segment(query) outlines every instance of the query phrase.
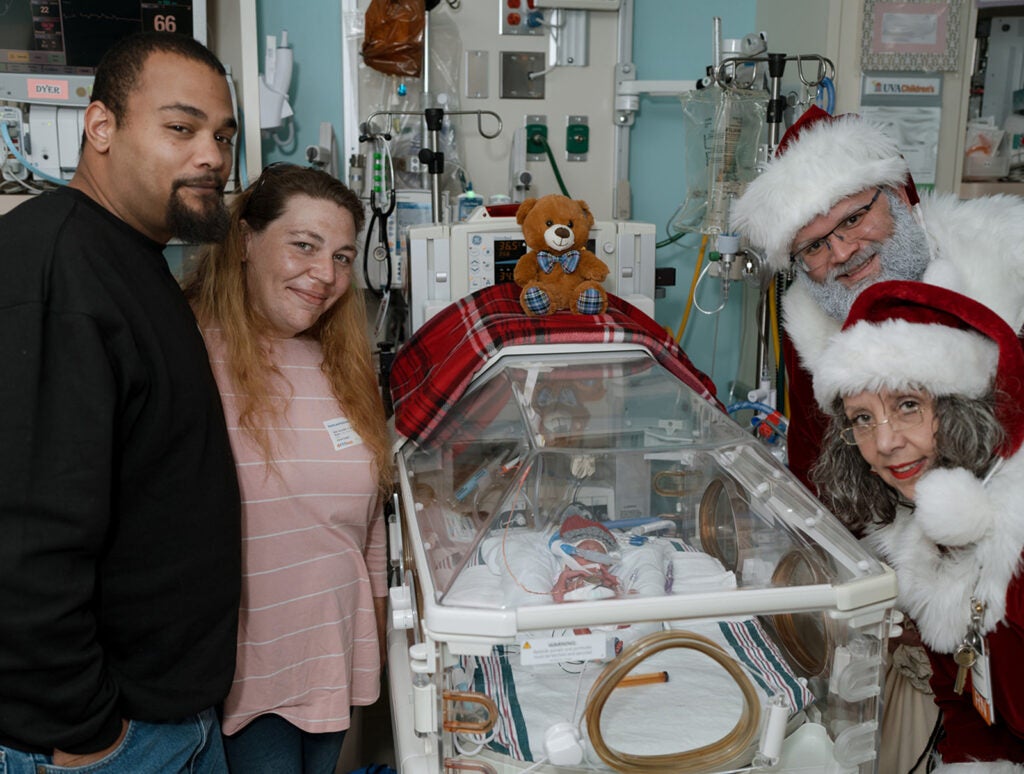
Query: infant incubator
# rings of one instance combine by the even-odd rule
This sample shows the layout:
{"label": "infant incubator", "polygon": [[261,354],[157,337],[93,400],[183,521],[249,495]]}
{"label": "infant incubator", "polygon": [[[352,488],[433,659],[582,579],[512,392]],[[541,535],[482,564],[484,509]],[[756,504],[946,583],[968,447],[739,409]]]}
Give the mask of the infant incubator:
{"label": "infant incubator", "polygon": [[[762,771],[867,773],[875,770],[884,659],[896,592],[895,579],[760,444],[722,411],[686,359],[656,327],[615,309],[596,319],[573,316],[572,331],[536,329],[489,335],[508,292],[492,288],[486,315],[471,311],[477,298],[423,327],[424,349],[445,354],[428,369],[397,361],[396,425],[405,438],[397,454],[400,489],[392,522],[392,576],[388,649],[397,764],[402,772]],[[435,404],[412,405],[421,390],[437,396]]]}

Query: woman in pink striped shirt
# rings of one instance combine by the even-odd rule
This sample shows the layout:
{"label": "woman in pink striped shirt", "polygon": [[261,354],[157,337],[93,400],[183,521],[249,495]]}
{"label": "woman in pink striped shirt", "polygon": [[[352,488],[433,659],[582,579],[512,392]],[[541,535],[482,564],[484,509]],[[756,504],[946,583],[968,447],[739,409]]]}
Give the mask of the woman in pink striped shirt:
{"label": "woman in pink striped shirt", "polygon": [[391,485],[390,444],[367,335],[361,293],[351,280],[364,211],[358,196],[323,171],[291,165],[271,165],[233,204],[230,237],[201,256],[185,287],[204,334],[227,417],[243,501],[243,584],[235,679],[223,710],[222,728],[230,767],[237,774],[333,774],[353,706],[369,705],[378,699],[386,602],[385,549],[382,506]]}

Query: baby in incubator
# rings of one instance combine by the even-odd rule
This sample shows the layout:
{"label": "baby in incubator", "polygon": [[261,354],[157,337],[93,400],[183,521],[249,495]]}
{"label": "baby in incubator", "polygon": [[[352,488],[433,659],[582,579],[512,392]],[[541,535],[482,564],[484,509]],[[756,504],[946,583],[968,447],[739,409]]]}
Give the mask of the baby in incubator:
{"label": "baby in incubator", "polygon": [[495,579],[504,578],[510,582],[498,582],[505,604],[512,606],[608,599],[633,595],[652,596],[736,588],[736,577],[710,555],[693,549],[681,539],[630,535],[589,517],[587,510],[581,507],[575,509],[548,533],[499,531],[484,540],[481,546],[482,559]]}
{"label": "baby in incubator", "polygon": [[611,573],[611,568],[622,558],[618,543],[610,531],[598,522],[573,513],[549,539],[549,549],[564,565],[557,577],[551,592],[553,599],[557,602],[604,599],[619,596],[621,588],[619,578]]}

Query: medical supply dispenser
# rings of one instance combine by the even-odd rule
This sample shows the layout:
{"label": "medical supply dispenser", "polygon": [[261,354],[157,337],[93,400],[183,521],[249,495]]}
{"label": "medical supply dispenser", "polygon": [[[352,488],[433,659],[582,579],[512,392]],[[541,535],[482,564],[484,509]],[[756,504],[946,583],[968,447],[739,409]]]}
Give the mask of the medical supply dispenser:
{"label": "medical supply dispenser", "polygon": [[[423,412],[423,432],[407,434],[397,451],[402,546],[392,578],[403,587],[387,640],[397,760],[402,772],[629,771],[717,772],[737,769],[870,774],[875,767],[886,648],[896,594],[895,575],[876,560],[750,435],[725,414],[684,358],[631,336],[574,333],[573,343],[512,342],[507,326],[497,335],[483,327],[466,336],[465,348],[486,351],[459,382],[450,363],[468,363],[466,350],[448,346],[411,381],[452,399],[436,413]],[[444,321],[429,321],[411,343],[413,350],[436,351],[431,335],[447,335],[456,319],[448,309]],[[463,322],[514,293],[491,287],[460,311]],[[440,373],[446,384],[430,386]]]}

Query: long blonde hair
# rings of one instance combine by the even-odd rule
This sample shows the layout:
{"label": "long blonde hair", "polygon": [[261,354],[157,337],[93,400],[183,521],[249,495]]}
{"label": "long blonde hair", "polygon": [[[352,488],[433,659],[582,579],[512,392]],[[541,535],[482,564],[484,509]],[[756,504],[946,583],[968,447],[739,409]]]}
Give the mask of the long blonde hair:
{"label": "long blonde hair", "polygon": [[[260,418],[281,413],[280,402],[275,405],[271,376],[276,371],[260,341],[266,324],[254,310],[245,283],[243,223],[254,232],[261,232],[282,214],[292,197],[300,195],[332,202],[352,213],[357,234],[365,222],[365,211],[359,197],[338,180],[321,171],[294,165],[275,164],[266,168],[256,182],[234,200],[231,207],[231,224],[227,240],[204,249],[184,284],[184,291],[202,327],[219,326],[226,342],[228,369],[238,391],[245,395],[240,414],[240,425],[262,450],[268,463],[273,457],[272,441]],[[387,493],[393,484],[390,440],[366,329],[366,314],[361,290],[352,283],[341,298],[303,335],[318,342],[322,352],[322,369],[337,400],[360,437],[373,453],[381,493]]]}

